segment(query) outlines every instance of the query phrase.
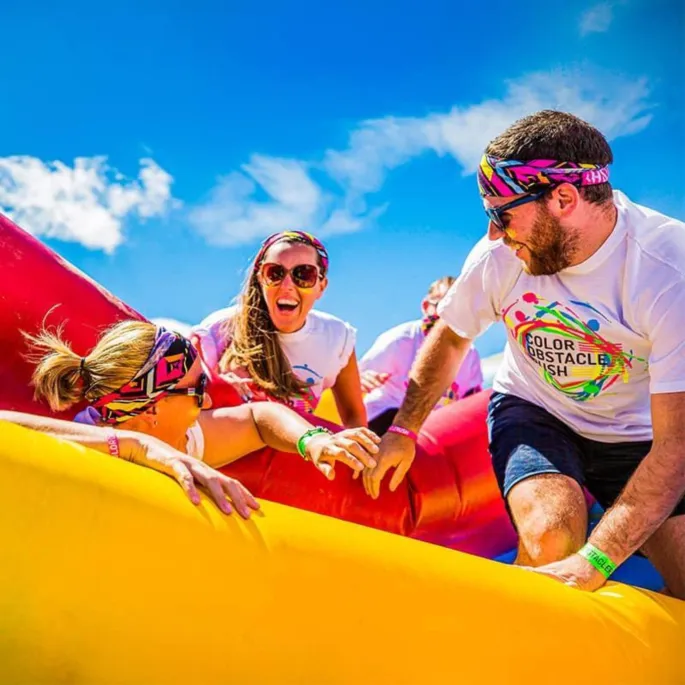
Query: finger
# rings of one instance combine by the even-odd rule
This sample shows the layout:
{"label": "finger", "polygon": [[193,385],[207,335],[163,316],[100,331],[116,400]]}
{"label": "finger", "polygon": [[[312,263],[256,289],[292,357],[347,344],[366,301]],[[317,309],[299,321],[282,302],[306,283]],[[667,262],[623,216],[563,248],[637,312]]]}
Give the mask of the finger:
{"label": "finger", "polygon": [[367,469],[362,472],[362,481],[364,489],[367,495],[371,498],[371,493],[370,476],[372,471],[371,469]]}
{"label": "finger", "polygon": [[349,453],[366,468],[375,468],[377,462],[370,453],[378,453],[378,447],[364,436],[360,437],[351,436],[348,438],[339,438],[338,443],[339,447]]}
{"label": "finger", "polygon": [[316,463],[316,468],[329,480],[334,480],[335,474],[334,467],[330,464],[324,462]]}
{"label": "finger", "polygon": [[353,480],[357,480],[362,472],[363,471],[353,471]]}
{"label": "finger", "polygon": [[260,510],[260,505],[256,498],[252,494],[243,484],[238,481],[234,481],[243,493],[247,506],[251,509],[255,511]]}
{"label": "finger", "polygon": [[365,442],[361,442],[357,440],[344,440],[341,447],[352,454],[353,457],[361,462],[364,466],[364,468],[371,469],[376,468],[377,461],[370,452],[374,454],[378,451],[378,447],[366,438],[364,438]]}
{"label": "finger", "polygon": [[411,460],[404,459],[397,465],[394,472],[389,484],[389,491],[394,492],[405,477],[411,465]]}
{"label": "finger", "polygon": [[230,497],[238,513],[245,519],[249,518],[251,511],[246,501],[245,490],[239,482],[232,479],[229,479],[227,483],[223,484]]}
{"label": "finger", "polygon": [[378,446],[381,440],[374,432],[364,427],[358,427],[341,431],[333,436],[334,441],[353,441],[361,445],[367,452],[375,454],[378,450]]}
{"label": "finger", "polygon": [[370,440],[375,444],[380,444],[381,439],[375,432],[370,429],[366,427],[360,427],[353,430],[357,433],[361,434]]}
{"label": "finger", "polygon": [[179,461],[175,461],[172,466],[172,476],[179,484],[183,489],[193,504],[199,505],[201,499],[199,493],[195,485],[193,476],[185,464]]}
{"label": "finger", "polygon": [[371,471],[369,478],[369,494],[374,499],[378,499],[382,482],[385,475],[390,467],[390,464],[386,461],[381,461],[373,471]]}
{"label": "finger", "polygon": [[209,491],[212,498],[221,511],[226,514],[232,514],[232,508],[229,502],[228,503],[220,478],[212,477],[207,479],[206,487]]}
{"label": "finger", "polygon": [[340,462],[348,466],[354,470],[359,471],[363,470],[365,467],[362,461],[356,457],[357,453],[362,454],[364,450],[351,441],[349,441],[349,449],[344,446],[338,446],[331,449],[321,462],[323,465],[332,461]]}

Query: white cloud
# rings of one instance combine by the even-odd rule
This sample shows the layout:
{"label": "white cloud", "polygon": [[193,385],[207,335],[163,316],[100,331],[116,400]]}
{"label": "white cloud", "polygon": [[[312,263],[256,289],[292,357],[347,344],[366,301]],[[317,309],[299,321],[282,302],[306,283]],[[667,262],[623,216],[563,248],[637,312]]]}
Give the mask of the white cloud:
{"label": "white cloud", "polygon": [[99,249],[111,254],[123,241],[123,222],[126,217],[133,215],[146,219],[163,215],[174,203],[170,189],[173,178],[150,158],[140,159],[141,168],[137,179],[127,179],[108,166],[104,157],[76,158],[72,167],[59,161],[47,162],[28,156],[0,157],[0,210],[25,229],[35,235],[56,238],[80,243],[89,249]]}
{"label": "white cloud", "polygon": [[[385,205],[368,208],[368,196],[382,188],[388,172],[423,154],[451,155],[465,174],[473,173],[487,143],[518,118],[542,109],[554,109],[572,112],[596,126],[610,139],[637,133],[648,125],[651,119],[648,83],[643,79],[628,79],[584,68],[535,73],[506,83],[503,97],[420,117],[386,117],[362,122],[350,135],[347,149],[326,150],[317,164],[298,160],[256,156],[239,171],[221,179],[207,201],[191,213],[191,222],[210,242],[225,245],[251,242],[272,232],[289,228],[312,230],[321,236],[359,230],[369,225],[385,209]],[[323,172],[335,186],[327,192],[313,180],[313,174]]]}
{"label": "white cloud", "polygon": [[580,32],[582,36],[592,33],[600,33],[605,32],[609,29],[614,17],[614,3],[610,2],[600,2],[585,11],[581,17],[580,24]]}
{"label": "white cloud", "polygon": [[[306,165],[301,161],[266,157],[254,155],[240,172],[233,172],[219,181],[207,202],[191,211],[189,220],[210,243],[221,245],[231,245],[250,242],[272,232],[312,225],[318,221],[325,199],[321,189],[309,176]],[[254,196],[259,190],[269,198],[264,201],[255,200]]]}
{"label": "white cloud", "polygon": [[595,125],[610,139],[638,132],[647,126],[651,119],[648,100],[649,90],[645,80],[630,80],[603,74],[590,74],[586,71],[559,71],[535,73],[521,79],[507,82],[504,98],[464,107],[455,107],[447,113],[435,113],[422,118],[400,118],[392,117],[364,122],[351,134],[348,148],[343,151],[327,151],[324,163],[329,172],[345,187],[361,193],[374,192],[380,188],[388,171],[427,151],[432,151],[441,156],[449,153],[468,174],[474,172],[484,149],[489,141],[517,119],[541,109],[555,109],[571,112]]}

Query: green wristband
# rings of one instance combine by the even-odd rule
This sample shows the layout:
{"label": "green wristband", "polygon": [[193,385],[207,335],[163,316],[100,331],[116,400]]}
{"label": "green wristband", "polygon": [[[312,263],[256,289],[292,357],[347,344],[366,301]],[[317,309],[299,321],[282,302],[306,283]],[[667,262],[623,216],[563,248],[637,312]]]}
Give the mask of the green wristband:
{"label": "green wristband", "polygon": [[607,555],[590,543],[588,543],[577,553],[585,559],[607,579],[616,570],[617,566]]}
{"label": "green wristband", "polygon": [[322,427],[318,427],[307,430],[300,438],[297,443],[297,450],[302,458],[307,459],[306,452],[306,446],[310,439],[320,434],[328,434],[332,433],[327,429]]}

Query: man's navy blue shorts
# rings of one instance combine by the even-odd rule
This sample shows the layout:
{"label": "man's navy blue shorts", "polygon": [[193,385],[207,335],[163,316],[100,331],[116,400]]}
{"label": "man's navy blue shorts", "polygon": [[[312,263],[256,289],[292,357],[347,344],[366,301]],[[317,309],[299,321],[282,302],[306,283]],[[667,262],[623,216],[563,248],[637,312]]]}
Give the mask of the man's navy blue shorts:
{"label": "man's navy blue shorts", "polygon": [[[635,470],[651,448],[652,441],[609,443],[599,442],[580,436],[543,408],[513,395],[493,393],[488,406],[488,428],[493,465],[499,486],[505,498],[516,483],[537,474],[558,473],[571,477],[581,485],[586,487],[604,509],[608,509],[618,497]],[[685,497],[675,508],[671,516],[685,514]]]}

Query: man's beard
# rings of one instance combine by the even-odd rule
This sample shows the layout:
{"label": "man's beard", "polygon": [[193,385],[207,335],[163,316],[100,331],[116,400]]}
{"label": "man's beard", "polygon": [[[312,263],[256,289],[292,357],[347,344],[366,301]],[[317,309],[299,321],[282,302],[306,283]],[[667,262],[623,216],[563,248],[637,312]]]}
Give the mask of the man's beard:
{"label": "man's beard", "polygon": [[552,275],[570,266],[576,249],[577,236],[562,227],[558,219],[552,216],[545,205],[539,205],[530,238],[526,243],[530,256],[525,268],[528,273],[535,276]]}

